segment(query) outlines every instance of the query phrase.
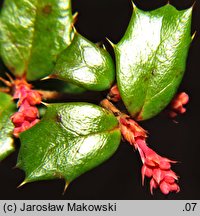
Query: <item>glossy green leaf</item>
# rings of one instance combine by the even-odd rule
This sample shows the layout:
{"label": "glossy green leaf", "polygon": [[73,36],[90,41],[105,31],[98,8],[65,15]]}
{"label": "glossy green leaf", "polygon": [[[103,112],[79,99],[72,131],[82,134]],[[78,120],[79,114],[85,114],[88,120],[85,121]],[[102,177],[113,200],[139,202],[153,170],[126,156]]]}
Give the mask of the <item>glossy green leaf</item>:
{"label": "glossy green leaf", "polygon": [[55,104],[49,105],[46,114],[39,123],[30,129],[24,132],[20,135],[21,145],[18,161],[18,166],[24,170],[26,175],[25,182],[30,182],[40,180],[45,180],[59,178],[64,178],[69,183],[80,175],[104,162],[107,159],[115,152],[120,142],[121,135],[118,126],[118,122],[115,116],[99,106],[86,103],[66,103],[64,104]]}
{"label": "glossy green leaf", "polygon": [[172,5],[167,4],[166,6],[149,12],[143,11],[135,7],[134,6],[134,11],[127,30],[124,36],[118,44],[114,48],[116,56],[117,72],[117,82],[122,99],[130,114],[138,120],[143,120],[148,119],[154,116],[167,106],[175,94],[183,76],[185,69],[188,50],[192,39],[190,34],[191,32],[191,20],[192,8],[186,10],[178,11]]}
{"label": "glossy green leaf", "polygon": [[115,74],[115,70],[112,58],[107,51],[99,47],[86,39],[82,36],[80,34],[76,33],[72,42],[70,46],[60,54],[52,75],[55,78],[60,79],[79,86],[84,88],[88,90],[101,91],[110,88],[114,80]]}
{"label": "glossy green leaf", "polygon": [[[69,83],[67,83],[63,81],[63,82],[60,83],[63,84],[59,86],[60,92],[66,93],[69,94],[78,94],[82,93],[86,91],[87,90],[83,88],[73,84]],[[54,81],[55,83],[55,80]]]}
{"label": "glossy green leaf", "polygon": [[71,5],[70,0],[5,0],[0,17],[0,50],[2,58],[7,67],[11,70],[14,75],[21,76],[26,72],[28,80],[35,80],[46,76],[51,73],[56,61],[57,55],[69,45],[71,40],[72,22]]}
{"label": "glossy green leaf", "polygon": [[10,117],[15,111],[15,105],[13,101],[12,102],[12,97],[7,94],[3,93],[0,92],[0,161],[2,160],[9,155],[15,150],[13,142],[12,132],[14,128],[14,127],[10,119]]}
{"label": "glossy green leaf", "polygon": [[69,94],[78,94],[82,93],[86,91],[85,89],[70,83],[68,83],[64,81],[56,79],[47,79],[42,82],[38,82],[38,83],[34,85],[34,87],[39,89],[55,91]]}

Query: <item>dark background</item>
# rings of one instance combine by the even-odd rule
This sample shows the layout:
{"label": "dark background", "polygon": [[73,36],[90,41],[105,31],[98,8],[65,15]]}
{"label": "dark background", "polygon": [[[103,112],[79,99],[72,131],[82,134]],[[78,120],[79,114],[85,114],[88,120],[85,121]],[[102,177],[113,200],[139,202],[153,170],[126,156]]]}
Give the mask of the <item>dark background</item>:
{"label": "dark background", "polygon": [[[112,158],[100,166],[83,175],[73,182],[72,182],[64,196],[62,193],[64,185],[64,181],[60,180],[37,182],[28,184],[18,189],[16,188],[22,181],[24,177],[23,171],[12,168],[16,165],[17,152],[12,155],[0,163],[0,199],[200,199],[200,144],[199,137],[200,133],[199,128],[200,119],[199,112],[200,103],[199,99],[200,89],[199,85],[200,73],[200,59],[199,55],[200,47],[200,39],[199,35],[200,25],[200,7],[199,0],[197,0],[193,12],[193,16],[192,33],[198,31],[190,49],[187,65],[187,69],[182,83],[180,87],[180,91],[186,91],[190,96],[190,102],[187,108],[187,113],[178,119],[178,125],[167,118],[162,114],[152,119],[142,123],[143,127],[149,131],[150,135],[148,141],[149,145],[161,155],[180,161],[181,162],[173,166],[173,170],[181,176],[179,182],[181,189],[180,193],[166,196],[162,195],[159,191],[155,191],[154,196],[151,196],[149,190],[149,181],[146,181],[145,187],[142,187],[140,170],[142,165],[137,152],[134,152],[132,148],[128,143],[122,142],[118,150]],[[104,41],[106,36],[115,43],[121,38],[125,31],[131,15],[132,9],[130,0],[72,0],[73,11],[79,11],[79,16],[76,25],[78,31],[93,42]],[[155,9],[167,3],[167,0],[134,0],[135,4],[140,8],[144,10]],[[98,103],[104,95],[101,93],[96,94],[88,93],[75,99],[71,96],[69,100],[75,100],[88,101]],[[171,0],[170,3],[180,9],[185,9],[191,6],[195,0]]]}

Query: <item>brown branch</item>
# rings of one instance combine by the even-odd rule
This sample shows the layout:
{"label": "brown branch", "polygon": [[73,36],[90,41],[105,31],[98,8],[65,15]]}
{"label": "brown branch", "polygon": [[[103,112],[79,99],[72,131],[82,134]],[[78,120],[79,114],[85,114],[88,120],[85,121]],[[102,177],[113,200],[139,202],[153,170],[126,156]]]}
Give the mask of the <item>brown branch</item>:
{"label": "brown branch", "polygon": [[0,77],[0,81],[4,83],[6,86],[11,87],[12,87],[12,83],[11,82],[7,80],[2,77]]}
{"label": "brown branch", "polygon": [[36,90],[37,92],[41,94],[43,99],[46,100],[50,100],[59,99],[63,97],[65,95],[62,93],[60,93],[56,91],[52,91],[40,90]]}
{"label": "brown branch", "polygon": [[111,112],[116,116],[119,116],[124,115],[126,114],[121,113],[121,111],[114,106],[108,99],[105,99],[101,101],[100,104],[101,106]]}
{"label": "brown branch", "polygon": [[9,93],[10,92],[10,88],[4,87],[0,87],[0,92]]}

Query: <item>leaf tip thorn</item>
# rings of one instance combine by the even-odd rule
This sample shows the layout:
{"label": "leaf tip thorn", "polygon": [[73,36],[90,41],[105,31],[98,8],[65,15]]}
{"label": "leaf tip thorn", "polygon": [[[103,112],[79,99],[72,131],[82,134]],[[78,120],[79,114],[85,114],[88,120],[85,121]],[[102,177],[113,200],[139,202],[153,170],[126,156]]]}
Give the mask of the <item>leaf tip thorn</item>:
{"label": "leaf tip thorn", "polygon": [[196,2],[195,0],[191,8],[193,9],[196,4]]}
{"label": "leaf tip thorn", "polygon": [[62,195],[64,195],[70,183],[71,182],[67,182],[66,180],[64,188]]}
{"label": "leaf tip thorn", "polygon": [[196,35],[197,31],[195,31],[192,36],[192,41],[193,41]]}
{"label": "leaf tip thorn", "polygon": [[19,188],[25,185],[27,182],[25,179],[21,184],[16,187]]}
{"label": "leaf tip thorn", "polygon": [[75,12],[73,15],[73,27],[77,21],[78,17],[78,12]]}
{"label": "leaf tip thorn", "polygon": [[103,43],[102,47],[105,51],[106,49],[106,48],[104,44]]}
{"label": "leaf tip thorn", "polygon": [[132,1],[131,0],[133,9],[134,10],[137,8],[134,2]]}
{"label": "leaf tip thorn", "polygon": [[40,80],[42,81],[47,80],[52,78],[50,75],[41,79]]}
{"label": "leaf tip thorn", "polygon": [[74,34],[78,34],[78,33],[73,23],[72,24],[72,29]]}
{"label": "leaf tip thorn", "polygon": [[17,164],[11,168],[14,169],[12,170],[19,168],[18,164]]}
{"label": "leaf tip thorn", "polygon": [[114,48],[115,46],[115,44],[107,38],[106,39],[110,45]]}
{"label": "leaf tip thorn", "polygon": [[14,80],[9,73],[5,72],[6,75],[12,84],[14,81]]}
{"label": "leaf tip thorn", "polygon": [[50,104],[46,103],[42,101],[41,104],[42,104],[48,107]]}

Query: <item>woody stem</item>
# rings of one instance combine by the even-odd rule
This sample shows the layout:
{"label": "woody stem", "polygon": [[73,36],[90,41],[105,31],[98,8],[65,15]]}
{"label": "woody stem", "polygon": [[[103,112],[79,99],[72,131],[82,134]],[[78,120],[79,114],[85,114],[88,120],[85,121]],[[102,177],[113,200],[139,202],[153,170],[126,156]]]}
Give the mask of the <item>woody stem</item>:
{"label": "woody stem", "polygon": [[7,93],[11,92],[10,91],[10,88],[6,87],[1,87],[0,90],[0,92]]}
{"label": "woody stem", "polygon": [[40,90],[35,90],[42,95],[42,99],[47,100],[61,99],[61,98],[65,96],[65,94],[64,93],[60,93],[56,91],[52,91]]}
{"label": "woody stem", "polygon": [[108,99],[105,99],[101,101],[100,104],[101,106],[111,112],[116,116],[118,116],[122,115],[121,111],[114,106]]}

